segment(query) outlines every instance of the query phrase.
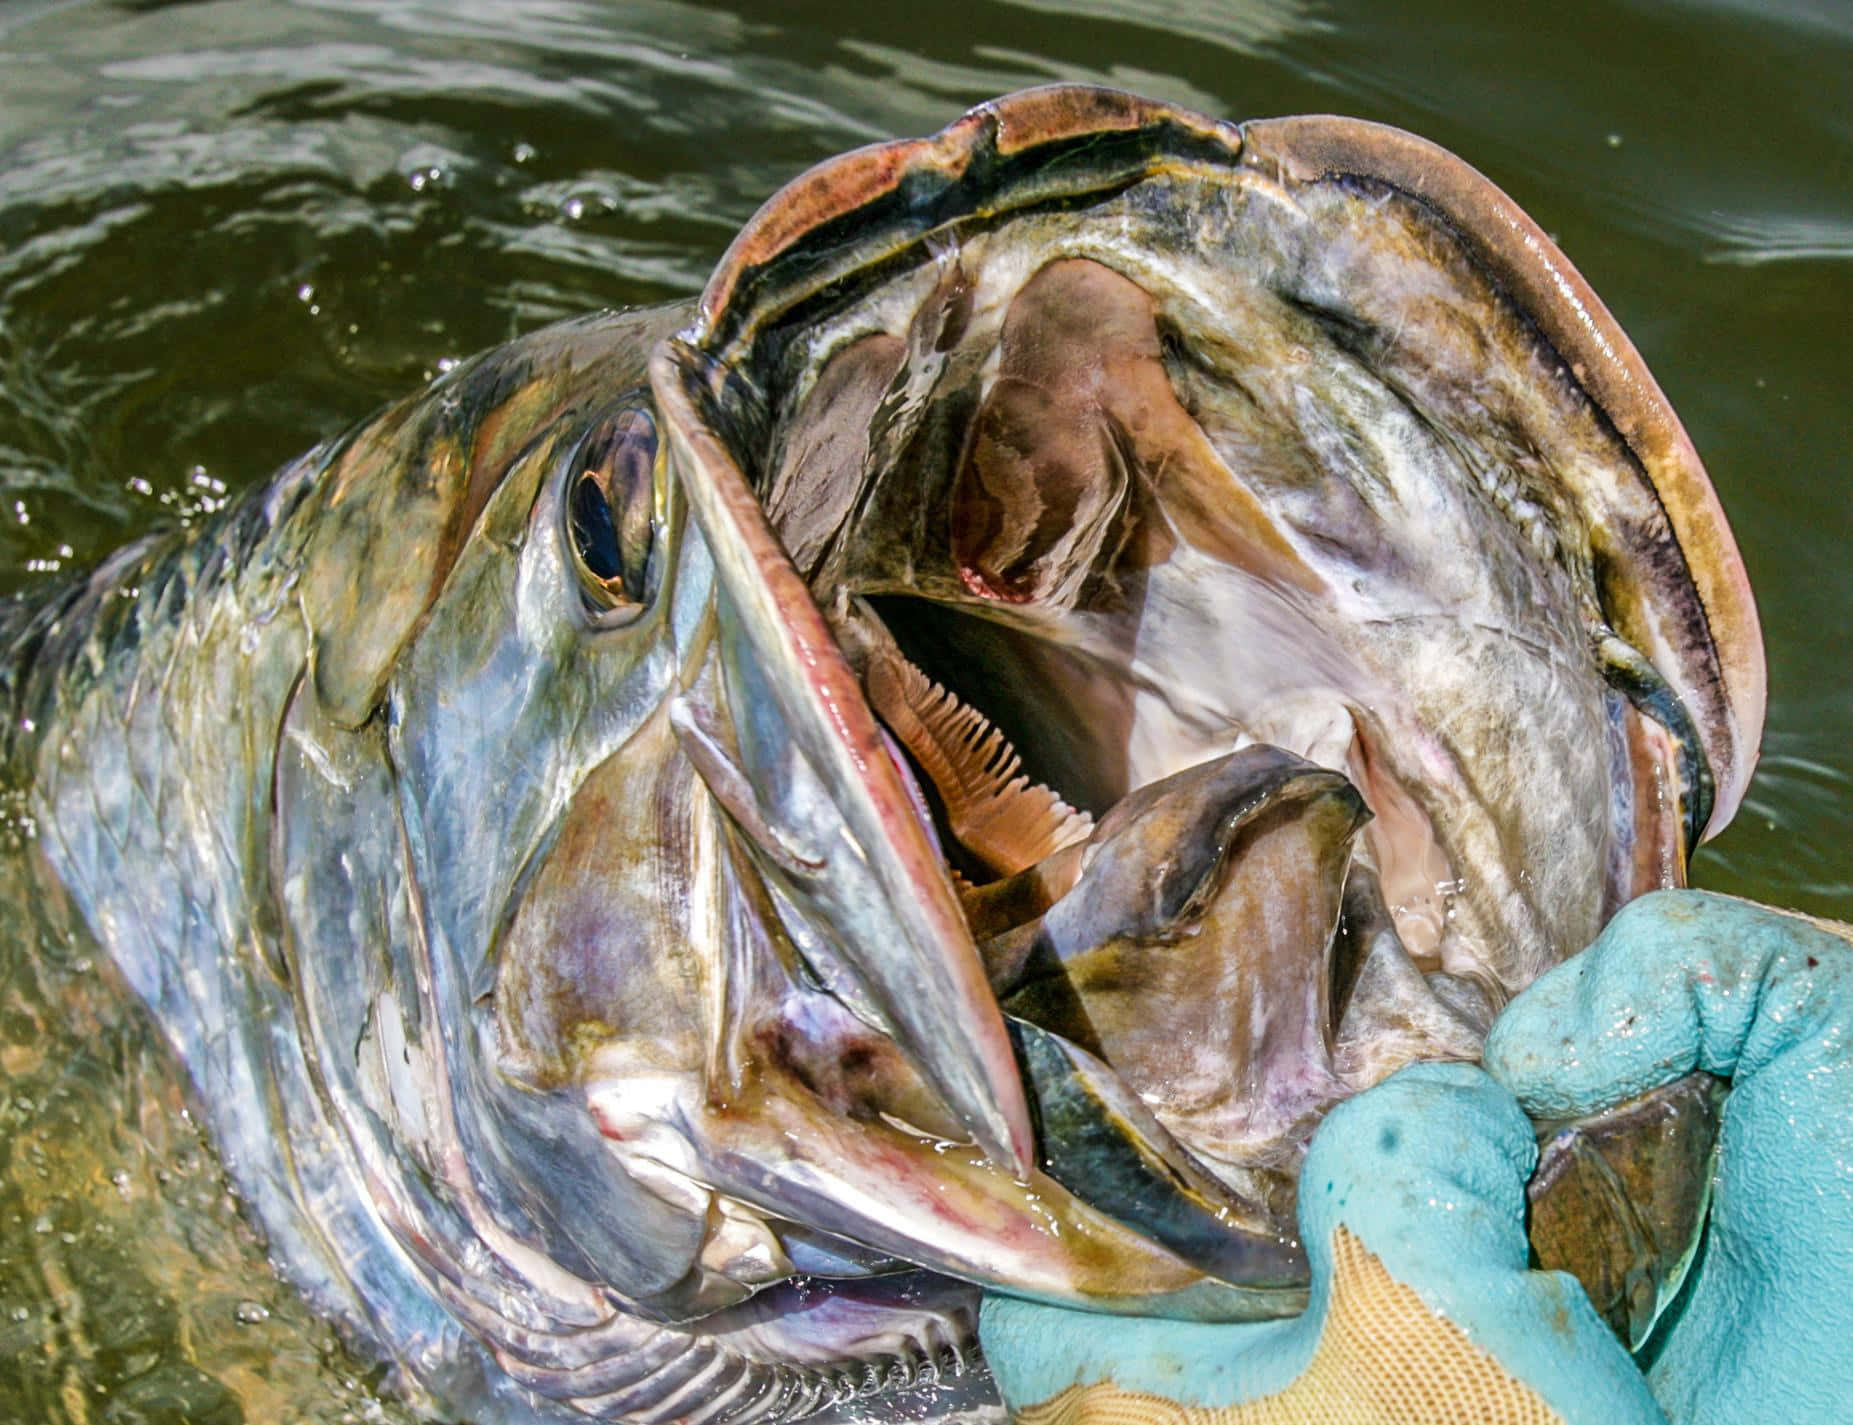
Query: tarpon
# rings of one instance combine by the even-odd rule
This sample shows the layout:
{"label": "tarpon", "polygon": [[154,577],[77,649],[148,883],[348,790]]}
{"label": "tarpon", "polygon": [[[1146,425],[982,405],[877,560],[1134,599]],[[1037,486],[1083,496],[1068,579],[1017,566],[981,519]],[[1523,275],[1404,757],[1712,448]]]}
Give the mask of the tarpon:
{"label": "tarpon", "polygon": [[811,170],[760,209],[692,304],[570,322],[486,354],[287,469],[213,522],[138,544],[6,625],[9,766],[30,789],[42,856],[181,1056],[241,1195],[288,1276],[430,1409],[486,1420],[776,1420],[958,1376],[982,1399],[971,1307],[980,1288],[1105,1310],[1233,1320],[1294,1312],[1305,1296],[1291,1213],[1297,1158],[1323,1110],[1414,1058],[1473,1058],[1498,1007],[1640,892],[1681,882],[1691,848],[1731,818],[1753,768],[1765,697],[1761,640],[1742,562],[1696,453],[1631,344],[1548,237],[1483,177],[1421,139],[1350,119],[1221,122],[1105,90],[1061,86],[987,103],[931,138],[867,148]]}

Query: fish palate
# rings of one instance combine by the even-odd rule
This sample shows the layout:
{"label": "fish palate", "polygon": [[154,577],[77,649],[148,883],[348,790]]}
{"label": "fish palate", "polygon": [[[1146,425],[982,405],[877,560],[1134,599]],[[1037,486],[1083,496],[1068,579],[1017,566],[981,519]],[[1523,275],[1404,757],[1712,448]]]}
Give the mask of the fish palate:
{"label": "fish palate", "polygon": [[1697,455],[1639,357],[1588,286],[1531,220],[1463,162],[1403,132],[1335,117],[1224,123],[1108,90],[1056,86],[984,104],[934,137],[852,152],[793,181],[743,229],[694,305],[572,322],[488,354],[295,465],[211,526],[131,549],[9,628],[12,761],[30,774],[47,861],[181,1055],[242,1193],[287,1273],[433,1408],[493,1419],[773,1420],[955,1376],[982,1399],[970,1327],[978,1288],[1119,1312],[1240,1320],[1292,1313],[1305,1297],[1291,1208],[1298,1159],[1322,1111],[1415,1058],[1473,1059],[1497,1009],[1641,891],[1681,883],[1692,847],[1730,820],[1753,770],[1765,696],[1761,640],[1743,566]]}

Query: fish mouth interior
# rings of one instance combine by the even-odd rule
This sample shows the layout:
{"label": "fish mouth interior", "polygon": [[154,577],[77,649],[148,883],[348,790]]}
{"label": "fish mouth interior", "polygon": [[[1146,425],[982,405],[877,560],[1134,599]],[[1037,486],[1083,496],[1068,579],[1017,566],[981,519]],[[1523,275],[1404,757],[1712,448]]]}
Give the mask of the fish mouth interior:
{"label": "fish mouth interior", "polygon": [[[926,238],[860,242],[850,212],[766,256],[751,247],[718,275],[682,372],[796,580],[835,639],[983,947],[1033,924],[1091,876],[1101,830],[1158,789],[1258,743],[1342,776],[1371,819],[1360,831],[1323,792],[1282,812],[1308,821],[1304,887],[1276,866],[1299,916],[1287,934],[1189,942],[1204,964],[1252,956],[1225,1014],[1262,1028],[1223,1036],[1218,1073],[1250,1101],[1209,1105],[1166,1042],[1176,998],[1116,999],[1121,1048],[1101,1057],[1187,1152],[1251,1195],[1257,1171],[1289,1176],[1322,1109],[1415,1058],[1472,1058],[1504,998],[1587,942],[1621,900],[1681,873],[1677,755],[1693,750],[1692,724],[1652,723],[1679,699],[1618,685],[1615,667],[1651,681],[1652,664],[1623,646],[1626,541],[1587,490],[1640,488],[1639,461],[1557,352],[1441,213],[1390,183],[1342,174],[1290,188],[1266,164],[1205,172],[1183,161],[1015,207],[992,194],[937,206],[905,184],[881,200],[906,215],[940,213]],[[1245,829],[1216,883],[1239,898]],[[1019,981],[992,975],[1003,1008],[1017,1012]],[[822,179],[790,206],[835,199]]]}
{"label": "fish mouth interior", "polygon": [[[1096,1007],[1119,1026],[1114,1053],[1092,1044],[1184,1148],[1250,1195],[1269,1195],[1255,1173],[1288,1173],[1322,1110],[1414,1057],[1476,1057],[1487,1016],[1508,988],[1472,926],[1451,927],[1451,889],[1465,882],[1424,791],[1407,778],[1421,751],[1394,742],[1422,720],[1352,628],[1373,618],[1439,623],[1424,546],[1374,524],[1356,489],[1369,475],[1418,487],[1427,471],[1358,472],[1355,455],[1319,451],[1228,373],[1227,326],[1204,326],[1210,351],[1192,352],[1193,331],[1115,262],[1056,243],[1037,260],[1034,241],[945,260],[877,295],[820,338],[773,412],[759,468],[769,520],[836,635],[982,943],[1017,932],[1086,874],[1091,832],[1135,793],[1259,743],[1346,776],[1373,817],[1354,847],[1349,823],[1334,864],[1315,847],[1277,873],[1332,881],[1281,896],[1306,908],[1290,932],[1191,949],[1200,961],[1251,955],[1231,1018],[1303,1019],[1291,1032],[1235,1038],[1205,1056],[1253,1101],[1224,1103],[1161,1043],[1179,1031],[1155,1006],[1142,1023],[1120,1003]],[[1441,515],[1484,542],[1501,576],[1517,579],[1555,680],[1576,667],[1580,615],[1543,509],[1498,511],[1442,441],[1422,448],[1460,485]],[[1250,321],[1240,371],[1298,359],[1351,400],[1360,362],[1327,315],[1281,301],[1273,325]],[[1354,994],[1376,939],[1402,968]],[[1041,887],[1027,902],[985,892],[1029,874]],[[1006,978],[993,977],[1006,1011],[1030,1013]]]}
{"label": "fish mouth interior", "polygon": [[[980,614],[905,594],[856,597],[837,618],[849,662],[860,670],[892,756],[957,888],[1005,1011],[1099,1056],[1154,1113],[1183,1153],[1291,1236],[1292,1182],[1310,1131],[1329,1106],[1414,1058],[1474,1058],[1501,990],[1489,972],[1444,972],[1434,917],[1421,899],[1390,904],[1381,888],[1438,876],[1436,836],[1412,797],[1382,773],[1373,780],[1366,736],[1342,704],[1309,695],[1308,715],[1275,723],[1267,744],[1242,725],[1226,725],[1214,743],[1193,735],[1173,746],[1172,709],[1150,710],[1155,694],[1098,646],[1085,652]],[[1239,749],[1324,761],[1353,800],[1329,838],[1264,864],[1267,829],[1308,815],[1290,794],[1234,837],[1198,899],[1205,900],[1253,859],[1278,914],[1218,921],[1193,906],[1134,944],[1116,943],[1105,971],[1099,950],[1056,966],[1037,917],[1083,899],[1077,884],[1102,873],[1097,841],[1155,788],[1223,763]],[[1240,980],[1219,1013],[1274,1021],[1271,1033],[1212,1045],[1217,1029],[1179,1024],[1162,979],[1179,971],[1209,985],[1223,960]],[[1103,924],[1161,898],[1155,880],[1201,848],[1151,845],[1150,881],[1105,910]],[[1216,1079],[1244,1089],[1249,1101],[1234,1106],[1169,1052],[1176,1037],[1199,1037]],[[1372,957],[1394,956],[1404,974],[1360,988],[1361,968]],[[1085,1198],[1089,1183],[1062,1173],[1060,1144],[1043,1143],[1045,1164]],[[1360,780],[1392,814],[1375,818],[1348,779]]]}

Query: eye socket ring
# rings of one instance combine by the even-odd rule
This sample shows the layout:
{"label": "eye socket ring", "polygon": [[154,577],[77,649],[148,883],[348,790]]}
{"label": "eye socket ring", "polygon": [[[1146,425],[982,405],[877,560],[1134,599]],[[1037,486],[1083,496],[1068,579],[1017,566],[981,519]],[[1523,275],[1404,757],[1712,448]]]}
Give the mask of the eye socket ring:
{"label": "eye socket ring", "polygon": [[565,540],[586,606],[593,613],[639,608],[648,600],[651,557],[655,545],[657,472],[660,447],[655,419],[647,407],[628,401],[596,420],[570,457],[563,494]]}

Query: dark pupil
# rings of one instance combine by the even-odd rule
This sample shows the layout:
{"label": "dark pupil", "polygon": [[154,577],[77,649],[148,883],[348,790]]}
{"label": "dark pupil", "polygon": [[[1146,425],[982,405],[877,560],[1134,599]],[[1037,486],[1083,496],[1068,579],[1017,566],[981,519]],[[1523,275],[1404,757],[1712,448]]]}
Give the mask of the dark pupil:
{"label": "dark pupil", "polygon": [[622,558],[617,532],[606,496],[598,481],[589,473],[580,476],[573,492],[571,522],[574,539],[585,567],[600,580],[614,580],[622,574]]}

